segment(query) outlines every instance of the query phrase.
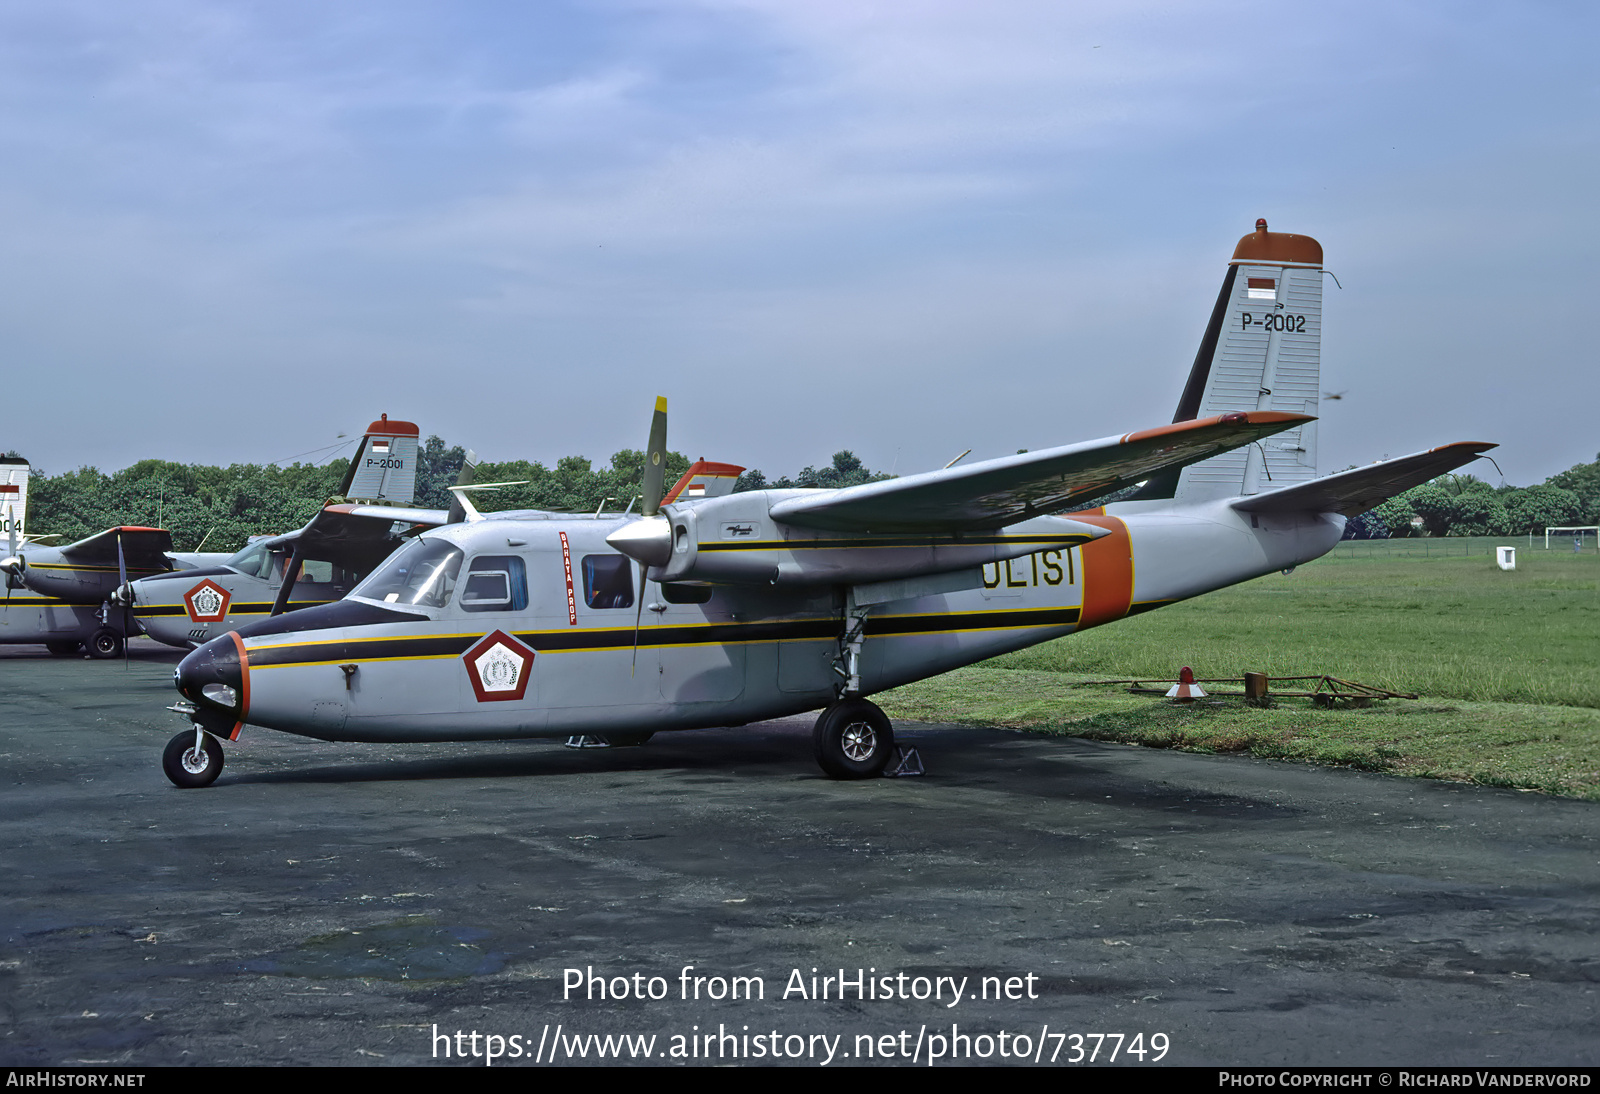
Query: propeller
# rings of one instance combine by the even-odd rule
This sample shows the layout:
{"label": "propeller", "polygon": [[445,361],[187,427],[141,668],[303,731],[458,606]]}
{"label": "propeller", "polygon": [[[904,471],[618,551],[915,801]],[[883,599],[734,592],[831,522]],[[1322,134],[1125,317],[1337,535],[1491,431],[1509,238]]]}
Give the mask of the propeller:
{"label": "propeller", "polygon": [[[117,543],[119,578],[119,588],[129,586],[128,581],[121,528],[117,532]],[[124,627],[123,636],[123,642],[125,669],[129,667],[128,639],[129,635],[129,608],[125,602],[122,610]],[[131,588],[130,586],[128,599],[131,600]]]}
{"label": "propeller", "polygon": [[[667,432],[667,399],[657,396],[645,456],[642,481],[641,518],[625,526],[607,538],[607,543],[639,562],[636,617],[630,679],[636,670],[648,567],[652,564],[662,565],[670,558],[671,537],[669,523],[659,512],[665,489],[666,436]],[[623,543],[634,546],[630,551]]]}

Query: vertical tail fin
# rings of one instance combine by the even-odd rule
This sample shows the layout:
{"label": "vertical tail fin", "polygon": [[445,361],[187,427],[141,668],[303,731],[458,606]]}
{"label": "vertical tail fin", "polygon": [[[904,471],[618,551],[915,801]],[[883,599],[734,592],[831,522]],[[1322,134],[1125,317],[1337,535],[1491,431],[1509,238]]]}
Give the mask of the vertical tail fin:
{"label": "vertical tail fin", "polygon": [[356,454],[352,459],[338,494],[350,501],[384,502],[405,507],[414,500],[418,455],[419,428],[413,423],[389,420],[385,413],[379,420],[370,424]]}
{"label": "vertical tail fin", "polygon": [[[1257,230],[1238,241],[1173,422],[1239,411],[1272,410],[1314,415],[1320,397],[1320,339],[1322,316],[1322,245],[1308,236],[1269,232],[1265,220],[1257,220]],[[1309,422],[1261,442],[1224,453],[1148,483],[1136,497],[1199,500],[1253,494],[1268,488],[1306,482],[1316,477],[1315,422]]]}
{"label": "vertical tail fin", "polygon": [[27,461],[19,457],[0,456],[0,535],[6,537],[8,554],[15,554],[17,547],[23,542],[25,534],[28,484],[31,469]]}
{"label": "vertical tail fin", "polygon": [[[475,482],[476,469],[480,461],[474,450],[468,450],[456,481],[456,486],[469,486]],[[446,520],[448,524],[461,523],[467,519],[468,512],[465,496],[460,493],[453,493]]]}

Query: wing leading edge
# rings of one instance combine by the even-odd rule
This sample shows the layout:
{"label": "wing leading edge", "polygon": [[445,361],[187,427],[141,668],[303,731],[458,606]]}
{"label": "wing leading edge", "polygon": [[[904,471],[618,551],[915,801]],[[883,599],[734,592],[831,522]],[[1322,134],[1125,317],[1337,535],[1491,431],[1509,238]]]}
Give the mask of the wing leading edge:
{"label": "wing leading edge", "polygon": [[1091,498],[1142,481],[1160,470],[1180,468],[1311,420],[1307,415],[1273,411],[1235,413],[1178,423],[1092,441],[790,499],[772,506],[771,518],[793,526],[833,531],[896,533],[945,533],[999,528],[1042,515],[1068,510]]}

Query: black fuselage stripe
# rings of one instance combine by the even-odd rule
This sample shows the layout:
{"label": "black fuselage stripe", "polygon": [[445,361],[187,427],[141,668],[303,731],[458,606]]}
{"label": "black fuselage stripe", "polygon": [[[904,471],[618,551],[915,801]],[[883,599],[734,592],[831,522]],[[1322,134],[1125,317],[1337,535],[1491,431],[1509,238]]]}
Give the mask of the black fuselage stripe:
{"label": "black fuselage stripe", "polygon": [[[137,618],[150,618],[187,615],[187,609],[182,605],[135,605],[131,610]],[[226,616],[258,614],[264,615],[271,613],[273,606],[273,602],[260,602],[258,603],[237,603],[230,605]],[[286,610],[291,611],[333,603],[333,601],[293,601]]]}
{"label": "black fuselage stripe", "polygon": [[[409,638],[362,638],[339,642],[318,642],[249,649],[249,661],[253,667],[379,659],[413,659],[458,656],[481,641],[481,634]],[[649,648],[717,644],[834,640],[840,636],[841,622],[836,618],[647,628],[639,631],[638,644]],[[1079,617],[1078,607],[891,617],[867,620],[867,638],[948,632],[1076,625]],[[606,628],[557,632],[524,632],[513,635],[538,652],[631,648],[635,641],[633,628]]]}

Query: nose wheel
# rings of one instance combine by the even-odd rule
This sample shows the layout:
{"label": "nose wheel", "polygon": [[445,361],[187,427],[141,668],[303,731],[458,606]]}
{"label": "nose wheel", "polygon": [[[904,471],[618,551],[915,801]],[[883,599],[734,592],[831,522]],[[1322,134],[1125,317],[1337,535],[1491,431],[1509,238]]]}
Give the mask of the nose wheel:
{"label": "nose wheel", "polygon": [[813,735],[815,754],[819,765],[827,776],[838,779],[864,779],[881,775],[894,750],[894,736],[891,722],[881,709],[866,699],[848,698],[835,703],[823,711],[815,725]]}
{"label": "nose wheel", "polygon": [[210,785],[219,775],[224,763],[224,755],[221,743],[213,736],[197,728],[178,733],[167,745],[163,754],[163,769],[170,781],[180,788],[198,788]]}

